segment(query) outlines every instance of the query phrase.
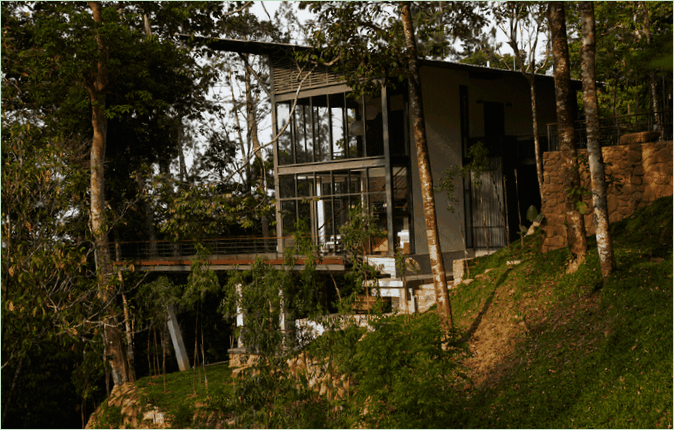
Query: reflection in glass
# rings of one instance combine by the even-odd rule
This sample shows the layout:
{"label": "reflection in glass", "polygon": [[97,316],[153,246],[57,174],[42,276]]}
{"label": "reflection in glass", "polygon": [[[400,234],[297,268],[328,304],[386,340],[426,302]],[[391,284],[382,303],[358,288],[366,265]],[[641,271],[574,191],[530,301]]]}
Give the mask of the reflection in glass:
{"label": "reflection in glass", "polygon": [[333,224],[333,216],[332,203],[331,199],[321,199],[316,202],[317,222],[317,231],[320,243],[324,244],[330,241],[334,235]]}
{"label": "reflection in glass", "polygon": [[297,191],[298,197],[308,197],[314,195],[313,190],[313,174],[308,175],[297,175]]}
{"label": "reflection in glass", "polygon": [[313,218],[311,216],[311,200],[308,199],[298,200],[298,213],[299,219],[304,220],[311,230],[311,223]]}
{"label": "reflection in glass", "polygon": [[316,194],[322,196],[332,194],[332,184],[330,172],[322,172],[316,174],[316,179],[318,188],[317,189],[318,193]]}
{"label": "reflection in glass", "polygon": [[359,104],[354,100],[347,98],[347,107],[346,111],[347,119],[347,123],[349,128],[348,132],[348,136],[349,158],[364,157],[363,151],[364,125],[362,118],[362,110]]}
{"label": "reflection in glass", "polygon": [[291,236],[294,230],[294,226],[296,218],[296,214],[295,201],[283,201],[281,206],[282,212],[282,218],[283,230],[282,234],[284,237]]}
{"label": "reflection in glass", "polygon": [[344,127],[343,108],[339,107],[330,107],[330,112],[332,129],[333,155],[333,159],[342,159],[346,157],[346,149],[345,147],[346,143],[344,139]]}
{"label": "reflection in glass", "polygon": [[348,181],[349,171],[335,171],[333,175],[334,177],[334,194],[339,195],[348,193]]}
{"label": "reflection in glass", "polygon": [[357,170],[351,170],[350,173],[349,189],[349,193],[354,194],[361,193],[364,189],[366,175],[365,174],[365,169],[359,169]]}
{"label": "reflection in glass", "polygon": [[279,175],[279,188],[280,198],[296,197],[295,196],[294,179],[294,175]]}
{"label": "reflection in glass", "polygon": [[372,98],[366,97],[365,106],[366,123],[365,126],[367,156],[380,156],[384,154],[383,141],[383,127],[382,123],[383,119],[381,107],[381,98]]}
{"label": "reflection in glass", "polygon": [[407,171],[407,167],[393,167],[393,176],[392,180],[393,186],[393,190],[394,210],[408,211],[407,192],[407,183],[408,185]]}
{"label": "reflection in glass", "polygon": [[[278,145],[279,163],[280,165],[293,164],[292,145],[292,132],[290,124],[278,138]],[[282,102],[277,105],[277,112],[276,116],[277,124],[277,132],[280,132],[287,123],[288,123],[290,110],[290,102]]]}
{"label": "reflection in glass", "polygon": [[[313,160],[311,124],[311,114],[309,106],[301,105],[299,103],[296,107],[295,118],[297,125],[297,131],[296,151],[297,163],[303,163],[312,162]],[[309,102],[306,99],[302,102]]]}

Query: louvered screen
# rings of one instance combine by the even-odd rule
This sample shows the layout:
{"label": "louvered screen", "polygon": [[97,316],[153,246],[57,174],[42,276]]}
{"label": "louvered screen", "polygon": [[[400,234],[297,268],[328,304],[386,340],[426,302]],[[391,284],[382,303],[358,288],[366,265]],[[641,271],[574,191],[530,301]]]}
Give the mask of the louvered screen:
{"label": "louvered screen", "polygon": [[329,67],[319,66],[314,69],[314,65],[299,65],[288,59],[281,59],[273,62],[274,90],[276,94],[296,91],[303,79],[307,78],[302,85],[302,89],[308,89],[341,82],[344,75],[332,71]]}
{"label": "louvered screen", "polygon": [[[500,157],[489,157],[490,169],[481,174],[480,178],[482,183],[480,187],[471,186],[473,238],[475,248],[499,248],[507,246],[505,226],[503,216],[505,206],[502,169]],[[475,180],[475,174],[471,172],[471,183]]]}

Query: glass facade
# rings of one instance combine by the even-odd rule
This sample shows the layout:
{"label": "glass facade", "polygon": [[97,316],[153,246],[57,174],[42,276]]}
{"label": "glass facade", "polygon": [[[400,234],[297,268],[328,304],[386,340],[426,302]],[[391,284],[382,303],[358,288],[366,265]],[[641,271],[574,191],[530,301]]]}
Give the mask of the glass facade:
{"label": "glass facade", "polygon": [[[279,188],[282,222],[282,237],[291,237],[296,219],[303,219],[308,222],[312,235],[325,252],[339,251],[340,243],[339,228],[347,222],[349,210],[359,206],[373,211],[378,218],[380,227],[386,231],[385,169],[381,167],[326,171],[299,174],[279,175]],[[385,252],[389,249],[381,249],[377,252]],[[378,244],[369,244],[376,248]]]}
{"label": "glass facade", "polygon": [[357,101],[347,96],[347,92],[335,94],[307,97],[298,99],[294,109],[292,100],[279,102],[276,105],[277,131],[283,131],[278,140],[279,165],[291,165],[380,156],[384,156],[381,98],[364,97]]}
{"label": "glass facade", "polygon": [[[394,168],[385,157],[384,115],[382,111],[382,98],[365,96],[355,100],[346,93],[304,96],[296,100],[276,101],[276,129],[279,134],[277,145],[277,171],[279,212],[279,233],[285,242],[293,233],[296,220],[303,219],[308,223],[313,237],[325,253],[341,252],[339,228],[347,222],[349,210],[359,206],[374,213],[381,227],[386,233],[386,238],[365,244],[367,254],[388,254],[394,250],[388,246],[391,239],[406,253],[410,253],[410,209],[408,151],[404,94],[396,94],[388,98],[388,135],[389,153],[398,158]],[[389,225],[393,226],[393,234],[388,233]]]}

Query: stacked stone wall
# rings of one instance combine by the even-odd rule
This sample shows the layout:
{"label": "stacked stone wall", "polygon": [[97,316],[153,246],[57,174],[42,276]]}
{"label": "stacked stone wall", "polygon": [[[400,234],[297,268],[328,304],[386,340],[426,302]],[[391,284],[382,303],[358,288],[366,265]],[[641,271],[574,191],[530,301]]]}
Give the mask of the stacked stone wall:
{"label": "stacked stone wall", "polygon": [[[608,197],[609,221],[613,223],[629,216],[637,209],[648,205],[660,197],[672,195],[673,176],[672,149],[672,142],[661,142],[604,147],[602,152],[606,168],[606,175],[609,182]],[[542,213],[546,216],[546,221],[542,227],[545,237],[542,246],[543,252],[567,246],[564,210],[565,193],[560,176],[561,152],[548,152],[543,155],[544,176]],[[588,165],[586,161],[588,154],[587,150],[579,150],[578,154],[581,161],[581,183],[587,190],[591,189]],[[587,208],[585,219],[587,234],[592,236],[595,232],[592,199],[589,195],[584,198]]]}

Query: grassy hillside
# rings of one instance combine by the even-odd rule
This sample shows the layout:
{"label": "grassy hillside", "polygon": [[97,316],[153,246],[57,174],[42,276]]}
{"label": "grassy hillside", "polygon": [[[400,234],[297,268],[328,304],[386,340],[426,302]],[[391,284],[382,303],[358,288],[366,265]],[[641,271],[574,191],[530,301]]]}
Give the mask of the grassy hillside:
{"label": "grassy hillside", "polygon": [[[618,270],[607,282],[602,284],[595,243],[591,238],[588,258],[575,274],[566,274],[567,249],[541,254],[537,251],[540,237],[535,236],[472,263],[469,281],[451,290],[452,308],[457,329],[454,348],[443,348],[435,330],[438,318],[432,311],[418,317],[400,316],[384,320],[377,333],[370,333],[358,342],[358,331],[323,338],[309,350],[353,378],[344,398],[295,392],[287,383],[272,393],[254,392],[257,406],[251,407],[233,394],[232,381],[226,369],[207,370],[210,391],[207,397],[202,375],[194,389],[191,373],[166,375],[166,392],[161,378],[138,381],[141,403],[152,403],[173,415],[181,426],[205,426],[216,421],[194,420],[194,410],[201,408],[203,417],[216,410],[227,420],[249,408],[263,421],[244,422],[249,426],[312,427],[365,427],[564,428],[672,428],[672,236],[672,198],[662,199],[612,227]],[[254,376],[247,388],[260,385],[260,376]],[[280,380],[266,379],[269,388]]]}
{"label": "grassy hillside", "polygon": [[[565,249],[541,255],[535,251],[535,239],[523,248],[506,249],[477,263],[470,273],[477,278],[484,277],[453,291],[453,304],[461,327],[466,330],[474,356],[467,361],[475,383],[463,406],[466,413],[462,426],[488,428],[497,427],[528,428],[532,427],[657,428],[672,426],[672,198],[664,198],[612,227],[618,271],[602,286],[595,241],[590,241],[592,252],[576,274],[565,275],[565,265],[568,255]],[[523,260],[520,265],[508,266],[506,260]]]}

